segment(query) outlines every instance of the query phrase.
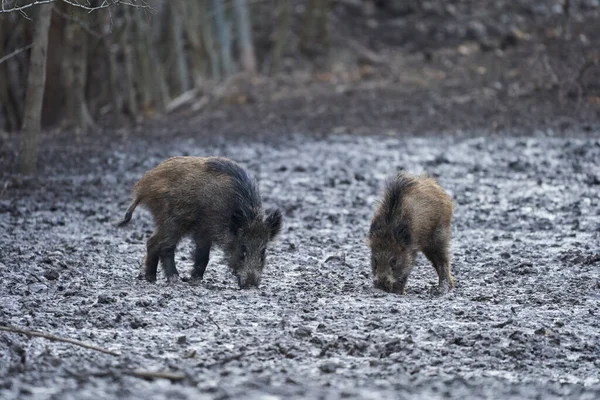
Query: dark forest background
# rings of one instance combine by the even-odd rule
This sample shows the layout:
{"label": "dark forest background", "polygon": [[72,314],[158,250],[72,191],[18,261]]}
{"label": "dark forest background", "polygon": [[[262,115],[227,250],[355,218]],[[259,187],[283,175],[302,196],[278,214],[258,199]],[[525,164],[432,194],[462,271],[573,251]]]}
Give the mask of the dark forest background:
{"label": "dark forest background", "polygon": [[[600,2],[596,0],[514,0],[290,0],[52,1],[3,1],[0,16],[0,129],[22,136],[21,155],[35,151],[39,129],[58,130],[76,135],[102,134],[106,129],[126,127],[176,114],[176,122],[197,115],[250,114],[262,124],[243,123],[247,130],[265,129],[264,121],[283,121],[283,129],[300,126],[306,129],[336,130],[369,129],[371,119],[388,122],[370,129],[406,129],[416,131],[440,128],[431,121],[464,128],[506,129],[514,126],[543,127],[550,118],[560,128],[597,122],[600,105]],[[21,172],[32,171],[35,154],[22,164]],[[36,48],[44,48],[36,60]],[[35,98],[42,102],[38,113]],[[462,127],[460,120],[471,121]]]}

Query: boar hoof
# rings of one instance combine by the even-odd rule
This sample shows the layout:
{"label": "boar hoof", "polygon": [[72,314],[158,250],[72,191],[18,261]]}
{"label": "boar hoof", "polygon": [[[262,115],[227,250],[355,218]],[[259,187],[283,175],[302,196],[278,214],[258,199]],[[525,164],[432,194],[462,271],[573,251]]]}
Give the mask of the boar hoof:
{"label": "boar hoof", "polygon": [[177,283],[179,280],[179,276],[176,274],[172,275],[167,277],[167,283],[172,284]]}
{"label": "boar hoof", "polygon": [[156,274],[146,274],[145,277],[146,281],[149,282],[153,283],[156,282]]}

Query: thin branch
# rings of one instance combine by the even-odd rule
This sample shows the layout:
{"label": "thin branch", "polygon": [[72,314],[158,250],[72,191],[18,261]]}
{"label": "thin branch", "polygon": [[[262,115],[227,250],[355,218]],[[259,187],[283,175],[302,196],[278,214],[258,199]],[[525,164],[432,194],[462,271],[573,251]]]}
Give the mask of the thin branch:
{"label": "thin branch", "polygon": [[210,314],[208,314],[208,318],[210,322],[211,321],[220,331],[221,329],[217,322],[212,318]]}
{"label": "thin branch", "polygon": [[4,1],[2,9],[0,9],[0,13],[5,13],[18,11],[20,12],[33,6],[44,4],[53,3],[57,0],[38,0],[28,4],[21,6],[15,6],[11,8],[4,8]]}
{"label": "thin branch", "polygon": [[11,58],[29,49],[34,45],[32,44],[30,44],[26,46],[18,49],[7,55],[1,58],[0,59],[0,64],[1,64]]}
{"label": "thin branch", "polygon": [[85,343],[80,341],[68,338],[65,338],[41,332],[27,330],[15,327],[5,326],[0,325],[0,331],[3,331],[17,333],[33,337],[39,337],[44,338],[49,340],[73,344],[78,346],[108,354],[116,356],[120,356],[120,354],[116,352]]}
{"label": "thin branch", "polygon": [[137,370],[127,371],[122,371],[123,374],[145,379],[167,379],[173,381],[180,381],[185,379],[186,375],[178,373],[164,372],[157,372],[141,370]]}
{"label": "thin branch", "polygon": [[138,369],[132,370],[125,370],[115,369],[106,371],[81,374],[76,373],[69,370],[66,370],[69,374],[80,379],[83,379],[89,377],[109,377],[126,375],[146,379],[167,379],[175,382],[184,380],[187,376],[181,373],[164,372],[158,371],[157,372]]}
{"label": "thin branch", "polygon": [[[127,1],[121,0],[110,0],[104,1],[100,6],[89,6],[70,0],[59,0],[69,5],[85,10],[89,13],[102,9],[108,8],[117,5],[123,5],[137,8],[152,9],[145,1],[141,1],[138,5],[136,0]],[[0,13],[21,12],[34,6],[56,2],[57,0],[37,0],[22,6],[15,6],[11,8],[5,8],[3,1],[3,6],[0,10]]]}

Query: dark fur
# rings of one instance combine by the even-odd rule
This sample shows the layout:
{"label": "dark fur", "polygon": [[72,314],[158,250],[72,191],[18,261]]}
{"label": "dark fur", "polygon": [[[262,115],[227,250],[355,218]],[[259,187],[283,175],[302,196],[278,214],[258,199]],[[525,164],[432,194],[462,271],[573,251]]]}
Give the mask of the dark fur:
{"label": "dark fur", "polygon": [[148,241],[146,261],[146,280],[156,281],[157,262],[161,259],[167,279],[171,280],[178,275],[174,260],[174,253],[177,244],[183,236],[190,235],[195,242],[193,279],[202,279],[209,259],[210,250],[213,244],[223,248],[229,267],[237,277],[240,287],[258,286],[263,271],[267,244],[279,234],[282,224],[282,217],[279,209],[265,214],[257,184],[242,167],[233,161],[222,157],[172,157],[146,173],[135,186],[133,200],[119,226],[125,226],[131,219],[132,213],[138,204],[142,204],[151,212],[157,228]]}
{"label": "dark fur", "polygon": [[[370,230],[370,234],[393,224],[395,215],[399,213],[402,207],[402,202],[405,195],[408,190],[415,185],[415,181],[403,175],[400,175],[387,181],[379,208],[381,216],[379,218],[373,219]],[[409,246],[412,239],[410,233],[409,220],[410,216],[408,214],[405,218],[397,223],[393,231],[395,236],[398,241]]]}
{"label": "dark fur", "polygon": [[451,200],[433,179],[424,175],[416,177],[401,172],[387,183],[381,200],[375,211],[369,232],[368,239],[372,254],[371,261],[374,285],[386,291],[404,293],[406,283],[418,251],[422,251],[433,264],[438,274],[440,287],[446,282],[453,288],[454,280],[451,274],[448,248],[450,239],[450,225],[453,209]]}
{"label": "dark fur", "polygon": [[246,171],[237,164],[225,158],[212,158],[206,161],[205,165],[207,173],[212,173],[216,175],[222,175],[229,176],[232,180],[233,191],[236,195],[238,202],[238,206],[241,211],[247,218],[251,219],[256,217],[260,211],[262,204],[257,184],[255,180],[250,178]]}

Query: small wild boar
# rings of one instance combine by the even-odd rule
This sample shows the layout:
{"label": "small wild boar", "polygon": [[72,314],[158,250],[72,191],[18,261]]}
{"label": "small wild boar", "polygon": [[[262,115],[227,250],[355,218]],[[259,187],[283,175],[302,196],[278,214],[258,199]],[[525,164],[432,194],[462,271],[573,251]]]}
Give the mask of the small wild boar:
{"label": "small wild boar", "polygon": [[145,260],[145,279],[153,283],[156,279],[158,262],[161,261],[168,282],[177,279],[178,275],[174,259],[175,250],[178,243],[184,236],[190,235],[195,243],[194,264],[191,280],[201,280],[208,264],[211,247],[216,244],[222,248],[230,270],[237,278],[240,289],[259,285],[265,263],[267,246],[280,232],[282,225],[282,215],[278,209],[268,212],[264,212],[257,184],[239,164],[225,157],[202,157],[180,156],[167,159],[144,175],[136,184],[133,191],[133,200],[119,226],[123,226],[131,220],[134,209],[141,204],[149,210],[153,217],[156,231],[147,241],[147,254]]}
{"label": "small wild boar", "polygon": [[371,260],[372,274],[375,287],[391,292],[405,294],[405,287],[417,253],[421,250],[433,265],[438,275],[440,290],[445,291],[445,281],[452,289],[454,285],[449,256],[449,245],[451,237],[451,222],[453,211],[452,201],[434,179],[426,175],[412,176],[400,171],[393,179],[389,180],[372,219],[368,239],[368,244],[371,250]]}

